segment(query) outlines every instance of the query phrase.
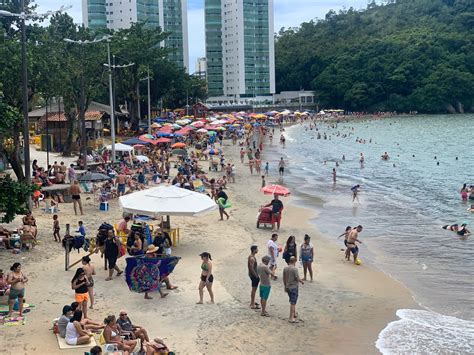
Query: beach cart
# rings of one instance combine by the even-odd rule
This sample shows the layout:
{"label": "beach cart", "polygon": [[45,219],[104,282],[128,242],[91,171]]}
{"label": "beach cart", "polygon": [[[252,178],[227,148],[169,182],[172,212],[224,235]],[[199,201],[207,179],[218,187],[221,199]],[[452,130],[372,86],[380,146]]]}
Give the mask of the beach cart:
{"label": "beach cart", "polygon": [[256,228],[260,228],[262,224],[265,228],[267,224],[271,226],[272,222],[272,208],[270,207],[261,207],[257,216]]}

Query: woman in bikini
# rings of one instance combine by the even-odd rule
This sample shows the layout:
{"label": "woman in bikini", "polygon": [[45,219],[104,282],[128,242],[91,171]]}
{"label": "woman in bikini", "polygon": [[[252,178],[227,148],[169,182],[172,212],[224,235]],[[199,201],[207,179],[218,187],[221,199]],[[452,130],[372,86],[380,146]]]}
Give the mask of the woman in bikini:
{"label": "woman in bikini", "polygon": [[212,271],[212,261],[211,254],[207,252],[202,252],[200,256],[202,260],[201,269],[201,274],[199,288],[199,294],[200,300],[196,304],[203,304],[204,288],[205,286],[209,293],[211,299],[210,303],[214,305],[214,295],[212,289],[213,278]]}
{"label": "woman in bikini", "polygon": [[23,301],[25,293],[25,285],[28,281],[28,279],[21,270],[21,264],[17,262],[10,267],[11,273],[7,277],[7,282],[11,285],[8,299],[9,309],[8,317],[12,316],[14,305],[18,297],[19,309],[19,316],[22,317],[23,315]]}
{"label": "woman in bikini", "polygon": [[127,355],[132,352],[135,348],[138,340],[125,340],[120,336],[120,332],[116,321],[116,317],[113,315],[109,315],[104,319],[105,327],[103,333],[104,338],[107,344],[115,344],[117,347],[117,349],[123,351],[124,354]]}

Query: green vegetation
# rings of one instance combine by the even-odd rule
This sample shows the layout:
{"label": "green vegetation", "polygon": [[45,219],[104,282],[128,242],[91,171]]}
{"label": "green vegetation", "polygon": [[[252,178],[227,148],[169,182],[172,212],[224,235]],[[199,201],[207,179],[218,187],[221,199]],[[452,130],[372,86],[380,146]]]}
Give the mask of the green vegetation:
{"label": "green vegetation", "polygon": [[465,0],[388,0],[382,5],[370,4],[365,11],[351,9],[337,12],[330,11],[323,20],[304,23],[298,28],[281,30],[276,39],[276,66],[277,90],[314,90],[321,108],[341,108],[357,111],[415,111],[431,113],[474,111],[474,1]]}
{"label": "green vegetation", "polygon": [[13,221],[16,215],[26,214],[28,210],[28,202],[31,195],[39,188],[35,185],[29,185],[24,182],[13,181],[8,173],[7,175],[0,177],[0,223],[9,223]]}

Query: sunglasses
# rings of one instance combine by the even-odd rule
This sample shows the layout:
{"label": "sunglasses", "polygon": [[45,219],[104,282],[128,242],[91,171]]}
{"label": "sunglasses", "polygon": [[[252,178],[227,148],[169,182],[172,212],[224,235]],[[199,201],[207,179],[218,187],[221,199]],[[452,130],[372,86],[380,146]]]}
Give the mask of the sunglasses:
{"label": "sunglasses", "polygon": [[127,313],[123,314],[120,314],[120,316],[127,316]]}

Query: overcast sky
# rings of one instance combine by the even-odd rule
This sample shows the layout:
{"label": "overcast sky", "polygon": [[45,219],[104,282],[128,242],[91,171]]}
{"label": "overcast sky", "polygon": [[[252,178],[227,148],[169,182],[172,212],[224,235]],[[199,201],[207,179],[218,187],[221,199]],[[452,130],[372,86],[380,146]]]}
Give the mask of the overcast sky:
{"label": "overcast sky", "polygon": [[[332,9],[336,10],[352,7],[358,9],[366,7],[369,0],[274,0],[275,14],[275,32],[278,32],[281,27],[295,27],[304,22],[317,18],[323,18],[328,11]],[[205,56],[204,9],[204,0],[188,0],[188,20],[189,36],[190,58],[190,65],[189,67],[191,74],[195,69],[196,58]],[[82,23],[82,11],[81,0],[34,0],[38,7],[37,12],[44,12],[48,10],[54,10],[59,8],[61,4],[74,6],[67,12],[73,17],[77,23]]]}

